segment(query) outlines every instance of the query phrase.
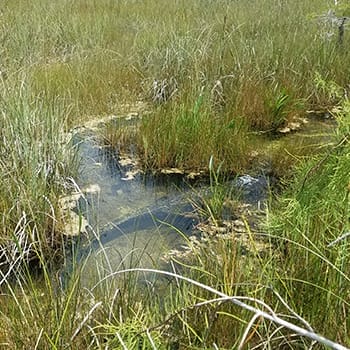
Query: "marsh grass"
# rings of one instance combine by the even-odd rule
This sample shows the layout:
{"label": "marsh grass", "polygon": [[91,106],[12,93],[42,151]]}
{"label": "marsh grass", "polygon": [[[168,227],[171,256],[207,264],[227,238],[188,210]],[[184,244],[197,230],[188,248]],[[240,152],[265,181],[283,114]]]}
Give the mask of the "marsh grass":
{"label": "marsh grass", "polygon": [[[174,348],[256,348],[309,348],[313,342],[308,336],[300,336],[303,329],[313,334],[320,333],[347,345],[346,318],[347,299],[341,292],[346,285],[346,261],[336,254],[334,261],[309,239],[300,241],[296,238],[269,234],[256,237],[247,224],[247,235],[251,243],[248,251],[244,242],[236,235],[206,237],[205,245],[188,240],[192,253],[183,257],[174,258],[170,265],[170,272],[139,268],[141,255],[130,252],[127,257],[121,257],[124,262],[115,267],[108,260],[108,253],[104,254],[106,261],[101,263],[92,256],[96,271],[90,278],[91,268],[89,260],[75,264],[68,274],[64,274],[49,267],[38,250],[38,257],[43,261],[41,273],[35,274],[29,265],[23,264],[14,279],[6,279],[2,286],[2,298],[0,304],[1,343],[14,349],[27,348],[49,349],[80,348],[100,349],[105,348],[141,349]],[[323,273],[315,272],[316,280],[312,278],[314,271],[302,266],[304,257],[309,263],[325,265],[320,267]],[[263,239],[271,247],[262,254],[256,239]],[[318,301],[323,296],[327,302],[327,312],[322,316]],[[278,252],[279,245],[288,251]],[[307,277],[301,277],[303,270],[307,272]],[[338,252],[346,255],[345,251],[342,247]],[[346,349],[334,344],[334,349]],[[334,243],[331,249],[338,249]],[[339,315],[340,308],[345,314]],[[286,320],[287,326],[280,325]],[[334,237],[326,243],[332,243]],[[299,250],[295,255],[293,249]]]}
{"label": "marsh grass", "polygon": [[[266,348],[277,348],[285,346],[307,348],[312,342],[262,316],[254,316],[253,310],[261,310],[277,320],[279,316],[296,325],[312,332],[311,328],[293,309],[278,292],[277,287],[267,283],[273,281],[271,269],[274,263],[272,255],[260,256],[258,250],[242,255],[242,243],[234,237],[211,237],[207,244],[192,246],[192,255],[172,262],[172,273],[137,267],[137,256],[133,264],[106,271],[104,265],[95,264],[97,279],[86,277],[88,263],[83,263],[64,277],[59,272],[55,273],[44,264],[42,273],[36,276],[27,265],[16,275],[16,283],[8,281],[3,284],[1,304],[1,344],[14,349],[27,348],[47,349],[82,348],[100,349],[105,348],[142,349],[169,348]],[[241,302],[249,308],[242,307]]]}
{"label": "marsh grass", "polygon": [[[206,102],[208,97],[203,93],[199,93],[189,106],[170,102],[164,117],[164,110],[160,108],[152,114],[143,118],[139,133],[139,141],[141,158],[148,168],[176,167],[187,170],[198,170],[207,169],[208,161],[212,155],[219,162],[224,162],[223,167],[238,172],[249,163],[249,158],[245,156],[249,151],[249,146],[244,142],[246,126],[243,119],[229,114],[216,118],[211,114]],[[227,142],[221,142],[225,138]]]}
{"label": "marsh grass", "polygon": [[1,233],[2,259],[1,263],[6,268],[7,264],[21,256],[25,259],[35,258],[34,250],[38,250],[44,255],[48,256],[55,253],[57,246],[62,244],[60,211],[58,204],[58,196],[66,191],[67,177],[75,174],[74,153],[67,143],[64,133],[66,122],[65,111],[60,104],[45,105],[38,95],[37,101],[33,101],[25,83],[21,86],[12,86],[2,83],[1,114],[1,140],[2,144],[0,161],[2,170],[0,183],[2,196],[0,201],[1,219]]}
{"label": "marsh grass", "polygon": [[[3,0],[0,16],[1,59],[0,64],[1,119],[0,123],[1,257],[0,346],[16,349],[113,348],[161,348],[165,344],[174,348],[238,348],[276,348],[281,347],[310,348],[310,341],[267,320],[253,317],[248,311],[225,301],[214,301],[208,290],[172,277],[159,295],[151,282],[142,290],[138,284],[141,275],[124,274],[122,278],[99,279],[95,288],[83,286],[84,266],[74,272],[65,283],[52,271],[50,262],[57,254],[57,246],[64,242],[58,197],[69,189],[67,178],[76,172],[76,160],[63,132],[85,120],[114,113],[140,100],[147,101],[151,112],[143,118],[137,133],[131,136],[147,168],[175,167],[194,170],[206,168],[210,157],[226,172],[238,173],[251,166],[251,153],[256,147],[257,134],[269,134],[309,109],[328,110],[347,97],[349,84],[349,38],[346,27],[343,44],[339,45],[337,37],[338,28],[319,18],[333,6],[338,16],[346,14],[349,7],[337,7],[327,1],[182,1],[38,0]],[[347,233],[349,229],[349,149],[348,140],[350,111],[346,102],[341,116],[337,116],[341,143],[335,144],[323,153],[304,163],[304,150],[297,156],[299,167],[291,188],[278,203],[267,238],[275,248],[263,257],[257,251],[247,257],[242,255],[240,244],[235,240],[210,240],[209,244],[195,251],[191,261],[174,261],[175,271],[229,295],[245,296],[256,307],[263,300],[278,315],[286,314],[296,323],[305,325],[305,318],[318,332],[349,346],[348,292],[349,287]],[[284,160],[277,149],[273,161],[281,171],[294,161]],[[221,188],[214,178],[218,201],[212,209],[220,210]],[[35,275],[31,260],[39,261],[41,273]],[[110,131],[110,137],[119,142],[119,129],[116,136]],[[293,154],[295,147],[289,144],[288,153]]]}
{"label": "marsh grass", "polygon": [[[211,156],[208,164],[209,178],[209,185],[203,189],[199,186],[199,188],[192,188],[190,201],[201,219],[202,220],[213,223],[217,228],[221,225],[227,210],[226,202],[231,201],[234,191],[228,183],[228,179],[222,169],[223,163],[216,165],[213,155]],[[238,193],[235,193],[237,198],[239,197]],[[229,214],[232,214],[231,209]]]}
{"label": "marsh grass", "polygon": [[[137,10],[144,10],[135,22],[144,30],[136,38],[128,53],[133,54],[131,63],[134,85],[129,87],[150,103],[151,114],[143,119],[138,133],[133,142],[137,144],[145,168],[160,169],[166,167],[205,168],[211,154],[221,161],[225,159],[225,167],[233,172],[249,168],[249,151],[256,146],[256,139],[251,132],[274,133],[293,119],[304,115],[307,109],[327,110],[339,102],[346,92],[344,64],[348,53],[338,47],[336,38],[326,36],[327,33],[337,33],[337,28],[318,18],[329,9],[327,3],[311,4],[293,4],[271,2],[262,4],[227,3],[223,6],[211,2],[209,7],[200,6],[198,2],[170,4],[163,15],[164,19],[156,22],[150,31],[148,16],[152,8],[156,14],[164,8],[162,3],[155,9],[150,1],[146,10],[141,4]],[[115,138],[110,131],[107,136],[113,145]],[[119,7],[120,11],[125,11],[124,4]]]}
{"label": "marsh grass", "polygon": [[[246,131],[273,132],[308,109],[327,109],[337,103],[347,92],[348,76],[345,63],[348,58],[346,29],[342,48],[337,43],[337,29],[324,15],[332,6],[324,0],[310,4],[268,1],[263,3],[208,2],[205,6],[199,1],[165,3],[150,0],[142,3],[123,1],[77,1],[73,3],[64,0],[53,3],[46,0],[37,0],[29,5],[23,0],[18,2],[5,1],[0,23],[3,30],[1,71],[7,79],[20,84],[24,72],[34,98],[39,95],[45,105],[57,103],[66,109],[68,125],[73,126],[91,117],[118,113],[126,105],[141,100],[150,102],[151,116],[142,122],[138,136],[133,137],[145,166],[157,169],[174,166],[204,168],[212,154],[235,172],[250,165],[246,155],[256,142]],[[117,129],[115,138],[110,131],[107,136],[113,144],[121,133]],[[339,17],[344,10],[344,6],[333,6]],[[340,87],[335,93],[330,93],[329,85]]]}
{"label": "marsh grass", "polygon": [[271,176],[281,179],[281,183],[285,182],[288,183],[293,176],[295,168],[311,157],[325,153],[333,144],[337,137],[336,125],[333,121],[327,122],[314,122],[310,116],[308,124],[302,126],[301,131],[289,136],[277,138],[273,141],[265,139],[260,142],[260,147],[264,149],[257,161],[261,164],[261,168],[267,170]]}
{"label": "marsh grass", "polygon": [[[336,240],[349,230],[349,191],[348,187],[349,179],[349,165],[348,117],[343,115],[341,132],[338,138],[339,142],[334,144],[332,148],[324,154],[302,164],[289,191],[283,197],[279,205],[282,209],[276,212],[272,226],[277,236],[281,237],[281,244],[284,254],[284,265],[280,277],[280,283],[297,310],[300,310],[302,316],[307,318],[315,327],[328,336],[349,343],[347,313],[349,302],[345,291],[349,282],[348,266],[347,239]],[[320,305],[327,305],[327,312],[323,313],[320,309]]]}
{"label": "marsh grass", "polygon": [[[46,257],[37,251],[38,257],[42,262],[40,273],[34,273],[31,265],[23,263],[14,278],[5,279],[2,285],[2,297],[0,303],[0,322],[1,326],[0,339],[1,346],[14,349],[21,349],[26,348],[39,349],[91,348],[118,347],[120,343],[117,336],[120,332],[128,348],[134,348],[144,340],[145,344],[150,344],[147,333],[140,335],[145,328],[146,321],[151,323],[155,316],[151,311],[143,308],[148,304],[152,295],[151,289],[144,283],[144,288],[140,288],[140,274],[125,275],[118,279],[110,279],[101,281],[106,272],[104,265],[95,265],[96,272],[88,278],[87,274],[93,273],[87,266],[88,260],[81,261],[77,265],[75,261],[76,257],[73,251],[71,259],[66,261],[67,266],[57,270],[57,266],[48,265]],[[135,257],[133,267],[139,257]],[[157,336],[157,332],[151,332],[153,336]]]}

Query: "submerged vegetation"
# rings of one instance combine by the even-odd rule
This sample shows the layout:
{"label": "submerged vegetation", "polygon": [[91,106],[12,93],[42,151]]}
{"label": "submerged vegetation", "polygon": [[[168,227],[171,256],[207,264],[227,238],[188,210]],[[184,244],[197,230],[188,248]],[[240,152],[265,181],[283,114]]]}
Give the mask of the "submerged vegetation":
{"label": "submerged vegetation", "polygon": [[[237,0],[177,0],[171,1],[97,0],[3,0],[0,15],[1,38],[0,89],[1,182],[0,339],[1,347],[15,349],[187,349],[206,348],[210,349],[345,348],[309,334],[321,334],[335,342],[350,346],[349,288],[350,280],[348,257],[349,235],[350,148],[349,144],[350,110],[348,97],[350,82],[348,17],[350,8],[346,1]],[[112,123],[105,128],[104,140],[119,150],[136,150],[145,169],[155,171],[165,168],[179,168],[186,171],[206,171],[210,180],[210,192],[202,204],[207,216],[218,226],[230,190],[224,187],[220,177],[252,171],[276,177],[282,185],[278,196],[272,196],[258,232],[250,227],[250,221],[242,213],[246,239],[252,248],[248,251],[235,234],[204,236],[205,244],[196,245],[188,239],[191,256],[174,258],[169,265],[173,275],[142,270],[138,265],[121,266],[116,270],[98,265],[97,280],[87,278],[86,266],[70,261],[60,197],[72,190],[80,166],[69,130],[90,120],[131,112],[138,105],[138,127],[123,130]],[[283,137],[286,131],[306,128],[305,119],[319,118],[322,129],[303,133],[294,138]],[[69,265],[69,277],[56,271],[51,265],[56,261]],[[299,326],[310,333],[301,337]],[[296,326],[290,329],[281,319]]]}

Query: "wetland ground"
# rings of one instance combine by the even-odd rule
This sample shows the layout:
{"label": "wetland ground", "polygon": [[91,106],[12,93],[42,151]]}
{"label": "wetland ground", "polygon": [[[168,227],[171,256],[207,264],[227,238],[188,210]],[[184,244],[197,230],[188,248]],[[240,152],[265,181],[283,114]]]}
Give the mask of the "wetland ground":
{"label": "wetland ground", "polygon": [[[0,166],[0,247],[0,347],[14,349],[168,349],[345,349],[350,346],[348,239],[349,235],[350,105],[348,97],[350,80],[349,21],[350,7],[347,1],[233,0],[117,0],[16,0],[2,0],[0,14]],[[77,190],[77,180],[83,169],[77,149],[72,141],[72,130],[97,119],[104,123],[114,115],[141,116],[135,128],[118,123],[105,123],[99,138],[101,147],[111,147],[118,162],[122,153],[136,155],[144,172],[155,175],[173,168],[184,174],[198,173],[207,178],[209,191],[199,194],[203,220],[223,233],[222,212],[230,209],[243,226],[253,251],[245,254],[235,234],[205,235],[205,244],[186,243],[192,253],[184,258],[170,257],[172,273],[145,271],[132,249],[120,257],[125,263],[111,271],[106,258],[86,286],[87,265],[70,259],[77,254],[75,242],[67,236],[67,216],[60,203],[63,197]],[[247,211],[238,209],[235,194],[224,183],[228,178],[248,174],[277,180],[279,190],[270,192],[258,230],[250,226]],[[57,268],[70,260],[70,277],[64,280]],[[256,239],[257,232],[269,246],[262,255]],[[83,217],[77,215],[77,225],[82,227]],[[155,260],[150,259],[155,271],[160,267]],[[319,127],[312,128],[314,118]]]}

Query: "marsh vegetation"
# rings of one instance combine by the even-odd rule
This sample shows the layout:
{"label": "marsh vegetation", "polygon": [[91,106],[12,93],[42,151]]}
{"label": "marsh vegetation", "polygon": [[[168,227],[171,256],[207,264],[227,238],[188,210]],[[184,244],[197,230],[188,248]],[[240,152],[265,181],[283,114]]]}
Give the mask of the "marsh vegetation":
{"label": "marsh vegetation", "polygon": [[[252,0],[168,0],[74,0],[3,0],[0,12],[0,138],[1,192],[0,347],[15,349],[227,349],[328,348],[343,349],[350,345],[349,288],[349,234],[350,148],[349,144],[350,108],[348,97],[350,81],[348,18],[350,7],[346,1]],[[184,259],[174,258],[170,265],[174,274],[145,271],[132,259],[113,270],[97,265],[97,280],[86,281],[84,263],[72,264],[70,276],[63,278],[57,268],[75,256],[75,246],[65,234],[65,215],[59,205],[60,197],[74,190],[80,160],[71,141],[71,130],[94,119],[133,112],[137,109],[138,125],[131,130],[110,122],[101,133],[100,138],[116,152],[137,153],[144,171],[156,173],[166,168],[200,172],[211,180],[209,195],[203,199],[203,209],[216,225],[220,225],[220,213],[230,191],[220,180],[240,174],[261,174],[278,182],[278,194],[272,192],[257,236],[244,214],[240,214],[253,250],[243,254],[242,243],[232,235],[207,237],[204,245],[190,245],[192,254]],[[316,119],[320,128],[308,132],[305,125]],[[262,252],[257,243],[259,237],[268,247]],[[310,335],[315,333],[323,335],[337,344]],[[286,130],[300,136],[284,138]],[[309,332],[306,337],[300,334],[301,327]],[[291,329],[281,319],[295,325]]]}

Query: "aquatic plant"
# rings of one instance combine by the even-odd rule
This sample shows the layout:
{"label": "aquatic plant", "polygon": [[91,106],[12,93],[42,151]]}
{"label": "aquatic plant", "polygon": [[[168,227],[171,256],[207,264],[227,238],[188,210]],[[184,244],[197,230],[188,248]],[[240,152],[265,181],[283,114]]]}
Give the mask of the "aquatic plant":
{"label": "aquatic plant", "polygon": [[[155,169],[174,166],[183,169],[207,169],[210,157],[222,165],[220,171],[238,173],[250,168],[269,147],[264,147],[267,133],[303,114],[307,110],[331,110],[348,95],[350,71],[347,30],[345,21],[331,29],[318,19],[332,6],[339,17],[348,15],[348,4],[331,4],[327,1],[204,1],[189,0],[184,1],[34,0],[3,0],[0,16],[1,39],[0,88],[1,92],[0,151],[1,272],[0,344],[6,348],[35,349],[133,347],[142,343],[142,348],[171,347],[233,347],[268,348],[288,347],[311,348],[313,342],[273,322],[288,314],[288,321],[313,333],[321,333],[338,342],[349,345],[348,288],[348,231],[349,107],[347,101],[335,118],[341,126],[338,142],[320,148],[322,152],[305,162],[305,152],[298,153],[294,143],[275,148],[272,164],[279,164],[280,174],[296,175],[291,187],[276,205],[268,234],[264,236],[272,248],[262,253],[257,249],[244,255],[244,245],[231,236],[218,241],[212,236],[207,245],[195,248],[190,261],[173,260],[173,273],[163,292],[155,293],[157,279],[145,278],[147,288],[140,289],[138,283],[143,273],[111,271],[110,278],[99,279],[95,288],[83,285],[84,265],[63,280],[50,263],[57,255],[64,256],[66,247],[58,200],[61,194],[70,190],[69,176],[74,175],[78,162],[64,132],[90,119],[129,111],[137,101],[147,102],[147,113],[143,113],[140,127],[122,142],[135,144],[146,168]],[[211,171],[214,197],[207,203],[213,216],[220,215],[223,192],[218,182],[219,173],[212,166]],[[232,297],[249,299],[250,309],[262,306],[263,310],[254,314],[232,302]],[[121,142],[119,131],[108,130],[113,142]],[[285,148],[291,156],[287,161],[280,150]],[[213,299],[212,290],[220,292],[219,299]],[[289,170],[297,158],[298,170]],[[254,235],[247,226],[249,239],[254,242]],[[265,311],[274,319],[261,317]],[[254,148],[261,152],[254,157]],[[100,266],[99,274],[106,270]]]}
{"label": "aquatic plant", "polygon": [[[345,292],[349,281],[347,258],[347,238],[345,234],[348,230],[349,202],[348,185],[349,179],[348,170],[350,165],[349,160],[349,137],[347,132],[340,132],[338,139],[326,153],[306,162],[302,162],[289,191],[284,194],[278,204],[280,210],[276,210],[271,225],[281,248],[281,252],[284,266],[280,273],[279,283],[288,295],[289,299],[302,317],[306,317],[318,330],[323,331],[331,337],[338,337],[348,342],[348,318],[345,316],[349,307],[349,301]],[[327,303],[327,313],[320,312],[318,306]],[[348,117],[346,122],[348,131]]]}
{"label": "aquatic plant", "polygon": [[4,273],[8,274],[12,268],[15,272],[23,261],[30,261],[37,258],[37,251],[41,252],[42,256],[54,259],[58,254],[57,248],[63,244],[61,214],[58,202],[59,195],[67,191],[69,184],[68,177],[75,174],[77,166],[75,162],[74,153],[64,133],[66,122],[65,115],[66,109],[59,104],[46,105],[39,98],[33,101],[27,85],[23,82],[22,86],[11,85],[2,82],[1,115],[1,152],[0,156],[1,172],[0,190],[2,194],[0,201],[1,222],[0,235],[0,270]]}
{"label": "aquatic plant", "polygon": [[[36,276],[27,265],[12,281],[8,280],[2,286],[5,293],[1,302],[0,321],[1,327],[0,340],[3,345],[13,348],[63,349],[67,347],[100,349],[107,347],[131,349],[136,347],[149,348],[179,347],[220,348],[277,348],[285,346],[307,348],[318,343],[333,349],[346,349],[345,347],[316,333],[333,333],[328,329],[315,331],[314,324],[309,321],[290,297],[290,291],[282,292],[288,285],[282,277],[272,250],[263,255],[254,249],[247,255],[242,254],[242,241],[233,236],[224,238],[212,239],[205,245],[193,245],[191,256],[174,258],[171,271],[137,268],[137,257],[131,265],[106,271],[105,266],[111,264],[98,264],[99,259],[92,257],[96,267],[87,260],[78,266],[73,264],[68,274],[52,273],[44,263],[42,273]],[[312,254],[318,252],[304,247],[305,251]],[[86,275],[93,272],[91,266],[96,269],[94,275]],[[337,272],[338,268],[329,264]],[[343,298],[335,298],[341,303]],[[67,264],[73,263],[67,259]]]}

